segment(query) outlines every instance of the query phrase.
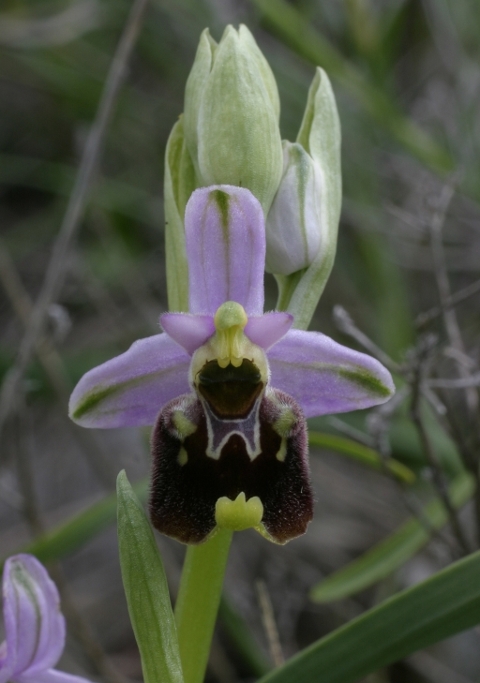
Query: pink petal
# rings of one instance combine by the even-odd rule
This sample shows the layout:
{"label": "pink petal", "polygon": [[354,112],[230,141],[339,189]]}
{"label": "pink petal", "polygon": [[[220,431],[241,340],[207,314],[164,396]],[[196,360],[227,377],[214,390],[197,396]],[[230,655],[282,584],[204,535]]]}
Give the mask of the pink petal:
{"label": "pink petal", "polygon": [[10,676],[16,680],[22,675],[28,675],[50,668],[56,664],[63,650],[65,642],[65,621],[60,611],[58,591],[45,569],[37,559],[29,555],[21,554],[9,558],[5,564],[3,582],[4,606],[4,614],[7,654],[7,669],[9,659],[13,667]]}
{"label": "pink petal", "polygon": [[195,315],[184,313],[166,313],[161,316],[160,321],[165,332],[191,355],[211,337],[215,332],[215,326],[212,316],[204,315]]}
{"label": "pink petal", "polygon": [[266,350],[275,344],[287,334],[293,323],[293,315],[283,312],[270,312],[258,317],[250,317],[245,328],[245,333],[251,341]]}
{"label": "pink petal", "polygon": [[220,185],[195,190],[186,206],[185,219],[186,242],[190,280],[190,309],[192,313],[214,315],[219,306],[226,301],[236,301],[244,307],[248,315],[259,315],[263,312],[264,294],[265,234],[263,212],[260,203],[248,189],[228,185]]}
{"label": "pink petal", "polygon": [[306,417],[345,412],[365,408],[383,403],[393,395],[395,389],[390,373],[374,358],[341,345],[321,333],[292,330],[269,351],[268,356],[271,373],[271,386],[284,391],[293,397],[302,407]]}
{"label": "pink petal", "polygon": [[[4,641],[0,646],[0,683],[7,683],[10,679],[13,671],[15,662],[14,661],[16,645],[12,642],[10,645],[9,652],[7,652],[7,643]],[[4,607],[4,618],[5,616],[5,605]],[[8,656],[10,652],[11,656]]]}
{"label": "pink petal", "polygon": [[136,341],[128,351],[91,370],[83,376],[72,393],[69,408],[70,417],[79,424],[85,427],[110,428],[149,425],[154,423],[157,415],[165,403],[181,394],[189,391],[188,376],[190,358],[184,350],[166,334],[161,334]]}

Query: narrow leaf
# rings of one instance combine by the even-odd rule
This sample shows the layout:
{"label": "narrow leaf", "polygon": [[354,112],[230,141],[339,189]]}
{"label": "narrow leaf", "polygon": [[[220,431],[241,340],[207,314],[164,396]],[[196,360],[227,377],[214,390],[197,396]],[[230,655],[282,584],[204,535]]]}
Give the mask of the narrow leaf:
{"label": "narrow leaf", "polygon": [[393,458],[383,459],[379,453],[373,449],[360,443],[348,438],[327,433],[309,431],[309,442],[311,446],[317,446],[341,453],[350,457],[374,469],[391,473],[403,482],[410,484],[414,482],[416,478],[415,474],[412,470]]}
{"label": "narrow leaf", "polygon": [[354,683],[368,674],[402,658],[480,623],[480,551],[452,565],[423,582],[394,596],[318,641],[288,661],[285,665],[262,678],[259,683],[295,683],[302,680],[311,683]]}
{"label": "narrow leaf", "polygon": [[[430,540],[431,531],[439,529],[447,523],[448,515],[442,502],[438,498],[425,507],[421,519],[411,518],[393,534],[356,560],[319,583],[311,590],[311,597],[314,601],[326,603],[353,595],[384,578],[400,567],[424,546]],[[475,488],[474,480],[470,475],[464,474],[458,476],[450,487],[449,492],[453,505],[458,508],[464,505],[472,496]]]}
{"label": "narrow leaf", "polygon": [[119,551],[123,582],[131,621],[140,652],[145,683],[183,683],[183,679],[176,628],[165,573],[152,530],[141,505],[134,493],[123,470],[117,478]]}

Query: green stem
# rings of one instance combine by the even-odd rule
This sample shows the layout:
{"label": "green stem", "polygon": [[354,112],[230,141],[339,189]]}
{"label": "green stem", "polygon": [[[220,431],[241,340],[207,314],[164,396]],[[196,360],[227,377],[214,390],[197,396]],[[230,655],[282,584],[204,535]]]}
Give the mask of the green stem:
{"label": "green stem", "polygon": [[276,279],[279,293],[277,303],[276,310],[285,311],[287,310],[296,287],[304,273],[306,269],[302,269],[288,276],[278,274],[274,274]]}
{"label": "green stem", "polygon": [[186,554],[175,611],[181,659],[185,683],[202,683],[207,665],[211,642],[219,605],[232,535],[232,531],[221,529],[207,542],[198,546],[190,546]]}

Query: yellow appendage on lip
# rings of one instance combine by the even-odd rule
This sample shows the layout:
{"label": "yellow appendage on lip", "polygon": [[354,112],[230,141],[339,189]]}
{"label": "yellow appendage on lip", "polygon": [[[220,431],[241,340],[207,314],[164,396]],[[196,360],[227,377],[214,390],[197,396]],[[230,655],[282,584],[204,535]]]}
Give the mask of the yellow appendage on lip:
{"label": "yellow appendage on lip", "polygon": [[217,360],[220,367],[224,368],[231,364],[235,367],[239,367],[242,363],[243,359],[244,335],[243,331],[248,321],[247,315],[243,307],[239,303],[230,301],[223,304],[219,307],[214,317],[214,322],[216,330],[216,342],[218,355]]}
{"label": "yellow appendage on lip", "polygon": [[232,500],[227,497],[222,497],[217,500],[215,511],[215,518],[218,526],[236,531],[241,531],[253,527],[257,527],[261,522],[263,515],[263,505],[259,497],[255,496],[247,500],[244,492],[240,492],[235,500]]}

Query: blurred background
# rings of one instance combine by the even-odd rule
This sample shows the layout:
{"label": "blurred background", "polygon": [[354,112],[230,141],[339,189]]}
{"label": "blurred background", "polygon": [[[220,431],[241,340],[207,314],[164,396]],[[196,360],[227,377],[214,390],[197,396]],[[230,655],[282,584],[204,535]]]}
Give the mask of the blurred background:
{"label": "blurred background", "polygon": [[[478,381],[480,277],[480,13],[478,3],[461,0],[251,0],[150,0],[138,24],[139,34],[112,106],[112,115],[98,146],[99,162],[58,270],[42,333],[31,342],[12,392],[7,393],[46,276],[82,160],[117,45],[134,3],[120,0],[2,0],[0,12],[0,369],[4,381],[0,462],[0,551],[3,558],[34,542],[61,588],[70,633],[63,668],[99,681],[141,681],[140,661],[128,618],[119,569],[112,494],[118,471],[124,467],[144,497],[150,462],[148,430],[86,431],[67,420],[68,394],[85,371],[127,349],[135,339],[157,333],[159,314],[167,309],[163,233],[163,167],[167,136],[183,108],[183,91],[201,31],[207,26],[218,41],[226,24],[247,23],[274,71],[280,92],[282,137],[295,140],[316,63],[330,73],[342,124],[344,197],[336,264],[311,326],[343,343],[377,354],[394,372],[399,391],[393,403],[369,413],[312,420],[311,469],[318,504],[307,535],[284,547],[275,547],[250,530],[236,535],[208,673],[208,683],[250,682],[283,659],[392,594],[423,579],[478,546],[479,501],[471,500],[478,470]],[[472,630],[370,676],[367,683],[473,683],[480,680],[480,633]],[[174,597],[185,550],[179,543],[158,537]],[[396,548],[382,565],[372,548],[389,538]],[[276,282],[267,275],[267,309],[275,307]],[[364,565],[351,565],[354,587],[338,571],[363,557]],[[397,530],[410,523],[409,544],[399,545]],[[58,533],[58,526],[73,518],[78,522]]]}

